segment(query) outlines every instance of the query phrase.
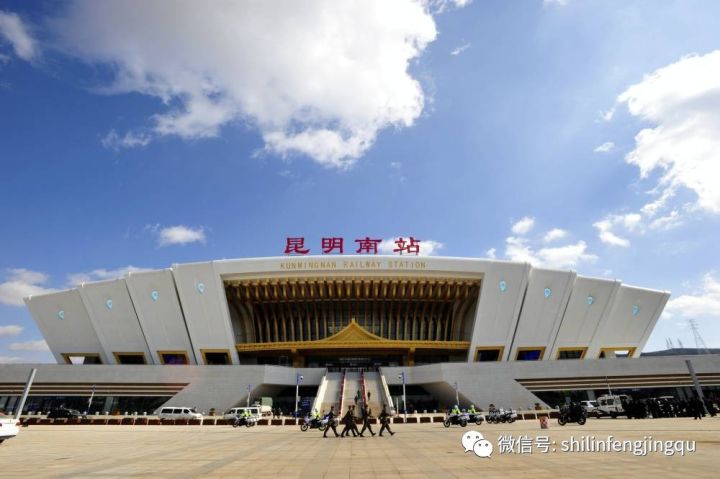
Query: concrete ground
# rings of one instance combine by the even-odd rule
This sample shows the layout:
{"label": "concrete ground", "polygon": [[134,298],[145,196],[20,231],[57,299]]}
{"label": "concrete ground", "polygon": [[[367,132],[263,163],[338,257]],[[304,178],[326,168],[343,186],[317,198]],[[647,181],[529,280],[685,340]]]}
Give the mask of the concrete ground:
{"label": "concrete ground", "polygon": [[[552,419],[549,430],[541,430],[536,421],[523,421],[510,425],[489,425],[445,428],[440,424],[394,425],[395,437],[325,438],[316,430],[301,432],[298,427],[271,426],[234,429],[228,426],[33,426],[22,428],[20,435],[0,445],[0,478],[150,477],[158,478],[208,477],[299,478],[427,478],[454,478],[503,477],[507,478],[612,477],[699,478],[716,477],[720,468],[720,418],[708,418],[698,421],[683,418],[635,420],[591,419],[585,426],[569,425],[561,427]],[[584,436],[605,442],[610,434],[617,440],[644,440],[647,436],[664,441],[695,441],[695,452],[666,456],[659,452],[637,457],[630,452],[562,452],[562,441],[572,437],[582,442]],[[479,458],[472,451],[465,453],[461,443],[462,435],[475,429],[493,444],[494,450],[490,458]],[[520,445],[515,440],[527,435],[531,452],[519,453]],[[514,452],[500,452],[499,438],[509,445],[508,436],[513,438]],[[538,446],[538,436],[548,436],[548,453]]]}

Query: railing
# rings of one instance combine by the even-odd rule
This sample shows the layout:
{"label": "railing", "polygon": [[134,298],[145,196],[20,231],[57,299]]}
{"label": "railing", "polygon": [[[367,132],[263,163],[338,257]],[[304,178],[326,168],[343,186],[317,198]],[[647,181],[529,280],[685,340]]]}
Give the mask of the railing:
{"label": "railing", "polygon": [[328,373],[327,368],[318,388],[316,397],[312,407],[315,411],[321,412],[320,409],[322,406],[323,401],[327,388],[328,382],[327,377]]}
{"label": "railing", "polygon": [[366,388],[365,378],[364,371],[361,371],[361,381],[362,399],[363,405],[368,403]]}
{"label": "railing", "polygon": [[394,409],[394,406],[385,377],[381,372],[380,375],[383,390],[387,404],[390,409]]}
{"label": "railing", "polygon": [[346,378],[346,374],[344,370],[343,372],[341,384],[339,396],[339,402],[340,408],[339,406],[338,414],[341,415],[344,407],[344,394]]}

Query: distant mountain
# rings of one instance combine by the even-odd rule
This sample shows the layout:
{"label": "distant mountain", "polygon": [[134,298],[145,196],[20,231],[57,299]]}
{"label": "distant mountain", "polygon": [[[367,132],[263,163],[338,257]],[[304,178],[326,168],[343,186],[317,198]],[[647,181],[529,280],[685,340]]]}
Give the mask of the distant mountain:
{"label": "distant mountain", "polygon": [[[670,349],[648,352],[642,352],[640,356],[668,356],[691,355],[695,355],[706,354],[703,350],[696,348],[674,348]],[[720,354],[720,348],[709,348],[708,350],[710,354]]]}

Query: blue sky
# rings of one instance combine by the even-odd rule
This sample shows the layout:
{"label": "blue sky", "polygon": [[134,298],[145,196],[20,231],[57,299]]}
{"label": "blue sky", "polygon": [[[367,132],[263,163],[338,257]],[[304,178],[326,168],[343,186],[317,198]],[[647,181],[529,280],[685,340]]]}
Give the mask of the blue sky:
{"label": "blue sky", "polygon": [[391,238],[410,234],[433,245],[433,254],[522,260],[674,293],[645,350],[663,349],[667,337],[695,346],[685,319],[695,317],[708,346],[720,348],[720,262],[715,243],[720,234],[720,3],[713,1],[477,1],[411,2],[263,2],[233,5],[174,2],[3,2],[0,6],[0,205],[0,362],[51,361],[40,334],[20,300],[23,295],[70,287],[74,282],[120,276],[130,268],[161,268],[180,262],[282,254],[286,236],[304,236],[316,252],[322,236]]}

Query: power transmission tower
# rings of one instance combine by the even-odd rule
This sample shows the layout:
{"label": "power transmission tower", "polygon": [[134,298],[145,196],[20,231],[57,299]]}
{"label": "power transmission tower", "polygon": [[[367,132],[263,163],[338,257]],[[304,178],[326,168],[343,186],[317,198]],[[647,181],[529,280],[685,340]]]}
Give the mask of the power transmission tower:
{"label": "power transmission tower", "polygon": [[674,346],[672,342],[671,338],[666,338],[666,349],[671,350],[669,349],[674,349]]}
{"label": "power transmission tower", "polygon": [[696,346],[700,353],[707,354],[711,354],[705,343],[700,333],[695,319],[688,319],[688,322],[693,333],[694,338]]}
{"label": "power transmission tower", "polygon": [[676,340],[679,346],[679,348],[684,349],[684,346],[681,340],[679,339],[681,338],[676,338]]}

